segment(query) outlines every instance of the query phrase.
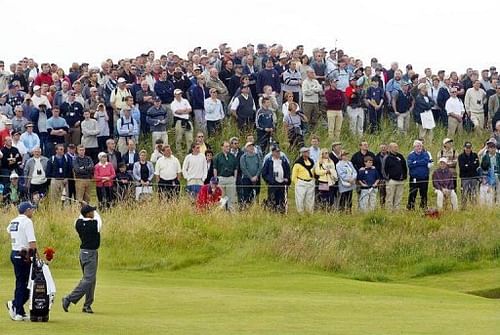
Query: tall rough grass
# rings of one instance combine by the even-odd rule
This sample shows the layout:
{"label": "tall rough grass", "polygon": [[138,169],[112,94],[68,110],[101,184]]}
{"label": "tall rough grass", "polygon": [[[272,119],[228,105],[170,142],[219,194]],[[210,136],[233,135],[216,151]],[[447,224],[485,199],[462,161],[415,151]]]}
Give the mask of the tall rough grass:
{"label": "tall rough grass", "polygon": [[[184,198],[175,203],[162,203],[157,199],[132,207],[123,205],[102,214],[104,222],[100,260],[101,268],[137,271],[175,271],[194,266],[231,265],[269,261],[300,265],[312,269],[335,273],[362,280],[383,281],[434,274],[457,270],[500,265],[500,210],[475,210],[446,214],[438,219],[427,219],[417,212],[386,213],[381,211],[368,214],[356,213],[352,215],[320,213],[304,216],[292,212],[285,216],[264,211],[257,205],[245,212],[232,214],[216,210],[202,214],[194,212],[190,200]],[[39,247],[53,246],[56,250],[55,268],[76,268],[79,242],[73,223],[78,214],[78,207],[61,209],[53,206],[48,208],[39,208],[34,218]],[[8,236],[0,233],[1,267],[10,267],[7,255],[10,248]],[[2,215],[3,227],[16,214],[13,209]]]}

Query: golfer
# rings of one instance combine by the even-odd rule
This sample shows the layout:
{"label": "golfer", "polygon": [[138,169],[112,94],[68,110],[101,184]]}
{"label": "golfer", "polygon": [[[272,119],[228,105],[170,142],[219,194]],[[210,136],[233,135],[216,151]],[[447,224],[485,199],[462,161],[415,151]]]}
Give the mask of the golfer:
{"label": "golfer", "polygon": [[76,221],[75,226],[81,240],[80,251],[80,263],[83,273],[83,277],[79,283],[71,293],[62,299],[62,306],[64,311],[68,313],[70,303],[77,304],[80,299],[85,295],[85,301],[83,307],[82,312],[87,313],[93,313],[91,306],[94,300],[94,294],[96,282],[96,276],[98,261],[98,249],[100,245],[100,234],[102,223],[100,216],[95,210],[97,208],[86,204],[81,209],[81,214]]}
{"label": "golfer", "polygon": [[12,244],[11,261],[13,265],[16,279],[16,285],[14,295],[14,300],[7,302],[7,309],[12,320],[17,321],[24,321],[29,319],[24,310],[24,305],[29,298],[28,284],[31,264],[30,260],[30,256],[34,251],[37,248],[33,225],[32,218],[35,207],[29,202],[21,202],[18,206],[19,215],[11,221],[7,228]]}

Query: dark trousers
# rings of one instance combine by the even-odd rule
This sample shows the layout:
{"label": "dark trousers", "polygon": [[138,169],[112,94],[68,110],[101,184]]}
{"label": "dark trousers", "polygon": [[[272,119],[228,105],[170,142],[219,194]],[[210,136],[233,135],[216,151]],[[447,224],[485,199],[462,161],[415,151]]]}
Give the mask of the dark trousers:
{"label": "dark trousers", "polygon": [[28,301],[29,297],[29,291],[27,287],[29,278],[30,268],[31,264],[22,257],[18,251],[12,251],[11,256],[11,261],[13,265],[16,281],[13,304],[16,314],[21,315],[25,315],[24,304]]}
{"label": "dark trousers", "polygon": [[96,187],[96,192],[99,204],[100,209],[103,209],[110,208],[111,203],[113,199],[112,198],[113,188],[110,186],[104,186],[100,187]]}
{"label": "dark trousers", "polygon": [[221,127],[221,121],[208,121],[207,119],[207,130],[208,136],[210,136],[218,133]]}
{"label": "dark trousers", "polygon": [[384,208],[385,206],[387,192],[386,191],[386,181],[384,180],[380,180],[378,186],[379,193],[380,203],[381,208]]}
{"label": "dark trousers", "polygon": [[146,121],[147,117],[147,113],[140,112],[140,131],[141,135],[149,134],[149,125]]}
{"label": "dark trousers", "polygon": [[420,208],[424,209],[427,208],[427,202],[428,182],[428,178],[422,179],[410,178],[409,191],[409,196],[407,208],[410,210],[414,209],[417,195],[417,193],[420,193],[420,197],[421,199],[420,204]]}
{"label": "dark trousers", "polygon": [[45,182],[45,183],[37,185],[38,184],[30,184],[29,189],[30,200],[32,198],[33,194],[38,193],[36,194],[42,195],[46,195],[48,190],[48,182]]}
{"label": "dark trousers", "polygon": [[99,152],[105,152],[107,148],[106,141],[111,137],[107,136],[98,136],[97,138],[98,144],[98,148]]}
{"label": "dark trousers", "polygon": [[286,184],[276,184],[274,185],[268,185],[268,191],[267,204],[275,211],[282,213],[286,213],[286,206],[285,202],[286,194]]}
{"label": "dark trousers", "polygon": [[352,208],[352,192],[354,191],[350,190],[352,191],[348,191],[340,193],[339,206],[339,210],[343,211],[348,212],[350,213]]}
{"label": "dark trousers", "polygon": [[46,157],[50,157],[51,155],[51,153],[47,151],[48,133],[46,132],[42,132],[44,133],[38,133],[39,138],[40,142],[40,149],[41,149],[44,156]]}
{"label": "dark trousers", "polygon": [[271,137],[271,133],[261,130],[257,130],[257,140],[259,147],[260,145],[261,150],[263,153],[267,153],[270,142]]}
{"label": "dark trousers", "polygon": [[158,186],[159,191],[160,195],[169,198],[178,197],[180,192],[180,184],[178,180],[177,179],[171,180],[167,180],[159,179]]}
{"label": "dark trousers", "polygon": [[76,187],[75,180],[71,179],[68,179],[68,197],[74,199],[76,199]]}
{"label": "dark trousers", "polygon": [[332,209],[334,208],[333,187],[332,185],[328,190],[319,190],[318,188],[318,194],[319,204],[321,208],[328,209]]}
{"label": "dark trousers", "polygon": [[369,109],[368,107],[369,125],[369,130],[371,134],[380,130],[380,124],[382,109],[376,110],[374,108],[370,107]]}
{"label": "dark trousers", "polygon": [[241,201],[242,205],[249,204],[255,201],[257,196],[260,192],[260,179],[258,179],[254,184],[249,178],[245,177],[244,176],[241,180]]}
{"label": "dark trousers", "polygon": [[255,116],[249,117],[242,117],[238,116],[237,119],[238,130],[239,128],[240,132],[242,132],[250,130],[253,130],[255,127]]}
{"label": "dark trousers", "polygon": [[85,295],[84,307],[90,307],[94,300],[94,296],[96,281],[96,276],[98,261],[98,254],[97,250],[80,249],[80,263],[83,274],[83,276],[79,283],[71,293],[67,297],[71,303],[75,304]]}

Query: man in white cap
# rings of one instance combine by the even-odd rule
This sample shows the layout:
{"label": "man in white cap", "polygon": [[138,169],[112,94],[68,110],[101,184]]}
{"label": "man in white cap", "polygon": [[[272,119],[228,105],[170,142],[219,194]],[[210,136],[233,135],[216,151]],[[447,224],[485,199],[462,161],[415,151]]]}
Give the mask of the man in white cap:
{"label": "man in white cap", "polygon": [[190,115],[192,111],[191,105],[187,100],[182,97],[182,90],[178,89],[174,89],[174,100],[171,104],[171,108],[174,116],[175,133],[176,151],[181,154],[182,150],[182,143],[183,137],[185,138],[186,150],[187,152],[189,150],[193,141],[193,125],[190,119]]}
{"label": "man in white cap", "polygon": [[442,143],[443,143],[443,147],[442,148],[437,154],[436,158],[439,160],[444,157],[447,161],[447,165],[451,172],[454,177],[454,182],[455,188],[456,190],[456,169],[458,161],[458,155],[453,147],[453,140],[450,138],[445,138]]}
{"label": "man in white cap", "polygon": [[29,298],[28,284],[31,264],[29,258],[37,248],[32,219],[35,207],[30,202],[21,202],[18,207],[19,215],[11,221],[7,228],[10,237],[12,250],[10,258],[13,265],[16,279],[16,284],[13,300],[9,300],[6,304],[11,319],[15,321],[21,321],[28,320],[24,307]]}
{"label": "man in white cap", "polygon": [[33,96],[31,98],[34,107],[38,109],[41,104],[43,104],[49,109],[51,109],[51,105],[47,97],[47,96],[41,94],[41,86],[35,85],[33,88],[33,92],[34,92]]}
{"label": "man in white cap", "polygon": [[315,162],[309,157],[310,153],[310,148],[304,147],[299,150],[301,155],[297,160],[293,166],[291,179],[293,184],[295,185],[295,200],[298,213],[302,213],[306,210],[313,213],[315,196],[315,181],[313,171]]}

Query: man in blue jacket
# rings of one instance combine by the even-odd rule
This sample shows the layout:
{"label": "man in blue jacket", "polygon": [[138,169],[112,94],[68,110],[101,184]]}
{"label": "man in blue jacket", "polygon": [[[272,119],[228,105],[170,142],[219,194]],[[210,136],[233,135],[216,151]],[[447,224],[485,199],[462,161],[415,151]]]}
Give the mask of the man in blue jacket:
{"label": "man in blue jacket", "polygon": [[266,61],[266,67],[258,73],[257,80],[257,94],[262,95],[264,86],[268,85],[272,87],[273,90],[278,96],[281,91],[281,80],[279,75],[274,66],[272,59],[268,58]]}
{"label": "man in blue jacket", "polygon": [[410,210],[414,210],[417,194],[419,191],[421,200],[420,207],[424,210],[427,206],[427,201],[428,183],[430,170],[429,167],[430,157],[428,152],[424,151],[422,142],[417,139],[414,143],[414,150],[409,155],[407,159],[407,163],[409,171],[410,180],[409,189],[409,196],[407,208]]}

